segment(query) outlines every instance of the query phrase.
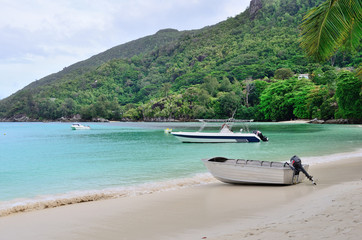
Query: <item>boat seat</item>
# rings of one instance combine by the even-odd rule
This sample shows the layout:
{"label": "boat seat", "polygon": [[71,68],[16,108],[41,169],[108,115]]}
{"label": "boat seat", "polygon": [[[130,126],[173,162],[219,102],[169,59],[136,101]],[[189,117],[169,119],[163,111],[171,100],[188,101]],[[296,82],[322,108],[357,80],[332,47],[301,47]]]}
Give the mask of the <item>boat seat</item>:
{"label": "boat seat", "polygon": [[267,161],[262,161],[261,164],[261,166],[271,166],[271,163],[273,162]]}
{"label": "boat seat", "polygon": [[256,160],[247,160],[246,163],[248,165],[257,166],[261,166],[261,162]]}
{"label": "boat seat", "polygon": [[247,160],[241,159],[237,159],[236,162],[236,164],[241,164],[245,165]]}
{"label": "boat seat", "polygon": [[235,165],[237,162],[237,160],[233,159],[228,159],[223,163],[227,164],[231,164]]}
{"label": "boat seat", "polygon": [[282,162],[270,162],[270,167],[284,167],[284,163]]}

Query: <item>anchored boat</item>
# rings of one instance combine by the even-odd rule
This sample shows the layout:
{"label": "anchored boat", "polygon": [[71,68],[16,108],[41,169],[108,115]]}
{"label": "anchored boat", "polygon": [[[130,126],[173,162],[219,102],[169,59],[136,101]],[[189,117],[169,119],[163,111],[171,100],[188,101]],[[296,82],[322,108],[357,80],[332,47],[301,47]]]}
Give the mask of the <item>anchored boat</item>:
{"label": "anchored boat", "polygon": [[89,130],[90,128],[90,126],[86,126],[79,123],[75,123],[71,125],[71,129],[74,130]]}
{"label": "anchored boat", "polygon": [[[237,184],[247,183],[251,184],[270,184],[289,185],[302,182],[306,177],[315,184],[313,178],[307,172],[309,165],[302,165],[299,157],[293,156],[291,160],[291,164],[288,163],[253,160],[237,159],[230,159],[222,157],[216,157],[202,160],[209,171],[215,178],[223,182]],[[303,175],[299,175],[300,171],[304,173]]]}
{"label": "anchored boat", "polygon": [[170,133],[182,142],[187,143],[242,143],[253,142],[268,141],[268,138],[264,136],[260,131],[254,131],[251,133],[243,133],[241,128],[239,132],[233,132],[231,129],[231,122],[227,122],[222,125],[219,132],[201,132],[205,126],[205,121],[203,126],[201,126],[200,130],[196,132],[172,132]]}

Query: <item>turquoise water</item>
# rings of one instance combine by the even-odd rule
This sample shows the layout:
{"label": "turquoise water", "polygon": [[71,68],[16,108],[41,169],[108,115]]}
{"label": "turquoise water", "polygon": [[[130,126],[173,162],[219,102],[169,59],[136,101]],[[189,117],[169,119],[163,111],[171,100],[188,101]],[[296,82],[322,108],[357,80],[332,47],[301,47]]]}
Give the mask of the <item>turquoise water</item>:
{"label": "turquoise water", "polygon": [[[112,188],[132,187],[141,184],[166,182],[174,179],[191,178],[207,171],[199,159],[219,156],[238,158],[288,161],[292,155],[298,155],[303,159],[308,157],[329,155],[337,153],[359,151],[362,147],[362,125],[326,125],[271,123],[258,123],[236,124],[233,129],[237,131],[242,127],[261,130],[270,140],[269,142],[251,143],[193,144],[180,143],[173,135],[163,133],[165,128],[171,128],[175,131],[196,131],[200,127],[200,123],[89,123],[91,130],[71,130],[70,123],[0,123],[0,204],[9,201],[22,201],[36,198],[40,196],[54,196],[71,192],[88,191],[94,191]],[[205,131],[212,131],[218,129],[211,126]]]}

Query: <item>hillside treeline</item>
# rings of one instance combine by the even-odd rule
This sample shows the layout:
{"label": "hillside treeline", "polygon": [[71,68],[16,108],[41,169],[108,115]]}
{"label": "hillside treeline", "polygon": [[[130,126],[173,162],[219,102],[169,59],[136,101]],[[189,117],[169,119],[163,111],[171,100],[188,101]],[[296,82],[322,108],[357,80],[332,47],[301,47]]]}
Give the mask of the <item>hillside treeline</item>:
{"label": "hillside treeline", "polygon": [[[362,120],[362,97],[361,92],[362,82],[353,72],[361,63],[361,47],[352,53],[342,48],[327,62],[317,63],[307,58],[299,46],[299,25],[305,12],[323,1],[299,0],[295,1],[281,0],[263,1],[263,6],[252,14],[250,8],[236,17],[228,19],[216,25],[193,31],[180,32],[170,29],[158,32],[169,37],[161,43],[146,41],[142,39],[145,51],[132,51],[136,55],[119,58],[113,58],[105,63],[91,64],[84,68],[79,68],[53,75],[51,81],[41,80],[5,99],[0,102],[0,118],[12,120],[17,117],[26,117],[38,120],[55,120],[77,116],[84,120],[103,118],[111,120],[141,120],[145,121],[175,119],[187,121],[198,118],[229,118],[236,109],[235,118],[252,119],[263,121],[278,120],[288,120],[298,118],[317,118],[322,119],[345,118],[358,122]],[[139,43],[134,45],[128,43],[127,48],[141,48]],[[307,74],[308,78],[297,79],[301,74]],[[107,53],[112,55],[112,51],[108,49]]]}

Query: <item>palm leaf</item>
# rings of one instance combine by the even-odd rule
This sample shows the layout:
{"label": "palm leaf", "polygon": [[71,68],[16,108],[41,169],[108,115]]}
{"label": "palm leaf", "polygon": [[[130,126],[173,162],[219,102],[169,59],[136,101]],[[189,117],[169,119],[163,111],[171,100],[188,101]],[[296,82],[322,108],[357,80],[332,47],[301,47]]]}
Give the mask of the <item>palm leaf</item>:
{"label": "palm leaf", "polygon": [[328,59],[342,44],[349,42],[350,47],[354,47],[358,45],[361,38],[361,5],[360,0],[328,0],[319,6],[312,9],[306,14],[301,25],[301,47],[306,50],[307,54],[315,58],[316,60],[321,61]]}
{"label": "palm leaf", "polygon": [[356,49],[360,44],[360,43],[362,36],[362,2],[359,0],[357,1],[349,0],[351,15],[351,19],[349,19],[350,23],[350,32],[348,33],[348,37],[346,40],[345,44],[348,48],[352,49]]}
{"label": "palm leaf", "polygon": [[358,78],[362,80],[362,63],[360,63],[359,66],[356,71],[356,75]]}

